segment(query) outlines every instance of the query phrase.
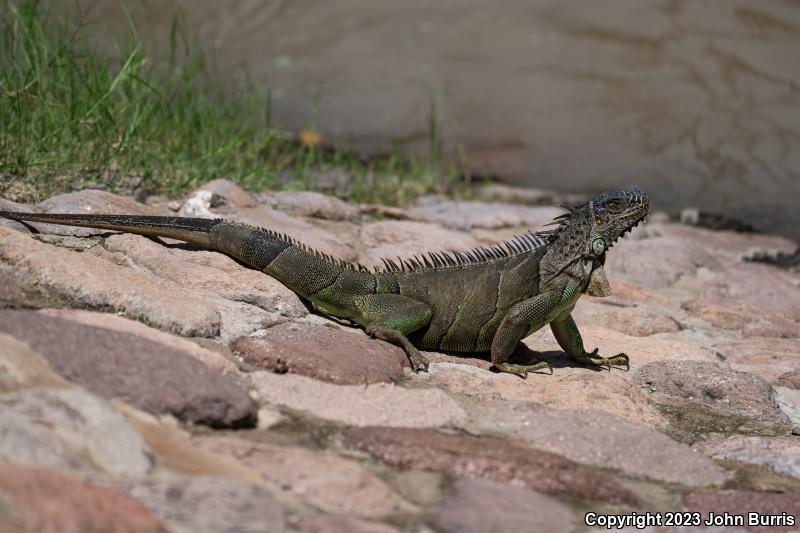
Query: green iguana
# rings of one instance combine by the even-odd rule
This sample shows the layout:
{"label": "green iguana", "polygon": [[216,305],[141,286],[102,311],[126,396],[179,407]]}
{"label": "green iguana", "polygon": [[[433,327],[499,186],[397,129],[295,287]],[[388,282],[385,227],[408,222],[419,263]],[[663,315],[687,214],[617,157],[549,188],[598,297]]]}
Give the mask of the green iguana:
{"label": "green iguana", "polygon": [[0,216],[15,220],[100,228],[149,236],[174,238],[221,252],[277,279],[313,306],[318,312],[355,323],[372,336],[404,348],[414,370],[427,369],[427,361],[417,348],[457,352],[490,352],[494,369],[525,377],[529,371],[552,368],[545,362],[523,365],[508,362],[520,340],[549,323],[560,346],[573,360],[590,365],[628,365],[628,356],[622,353],[608,358],[597,356],[598,349],[586,353],[579,330],[570,314],[582,292],[601,297],[611,293],[603,267],[606,252],[618,238],[638,224],[648,214],[648,197],[638,188],[627,190],[606,192],[554,219],[551,230],[523,234],[496,245],[460,252],[433,252],[409,259],[383,260],[383,267],[371,271],[361,264],[344,262],[314,250],[279,232],[219,219],[116,215],[43,214],[0,211]]}

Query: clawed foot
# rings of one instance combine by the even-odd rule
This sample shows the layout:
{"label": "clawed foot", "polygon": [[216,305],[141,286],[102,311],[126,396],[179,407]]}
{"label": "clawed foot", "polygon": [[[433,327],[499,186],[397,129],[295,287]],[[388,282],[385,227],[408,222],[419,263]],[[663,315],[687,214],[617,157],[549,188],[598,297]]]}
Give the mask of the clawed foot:
{"label": "clawed foot", "polygon": [[415,351],[408,354],[409,360],[411,364],[412,370],[415,372],[424,371],[428,372],[429,361],[420,352],[415,350]]}
{"label": "clawed foot", "polygon": [[625,366],[626,371],[630,369],[629,358],[626,354],[622,353],[606,358],[597,356],[599,349],[596,349],[582,357],[576,357],[575,360],[588,365],[605,367],[610,371],[612,366]]}
{"label": "clawed foot", "polygon": [[500,372],[513,374],[522,377],[524,380],[527,376],[527,373],[545,369],[548,369],[551,375],[553,374],[553,370],[550,364],[546,362],[539,362],[529,365],[525,365],[509,363],[497,363],[492,366]]}
{"label": "clawed foot", "polygon": [[366,333],[371,337],[380,339],[400,347],[405,351],[414,372],[423,371],[427,371],[429,364],[427,360],[411,343],[403,334],[398,331],[376,326],[370,325],[365,328]]}

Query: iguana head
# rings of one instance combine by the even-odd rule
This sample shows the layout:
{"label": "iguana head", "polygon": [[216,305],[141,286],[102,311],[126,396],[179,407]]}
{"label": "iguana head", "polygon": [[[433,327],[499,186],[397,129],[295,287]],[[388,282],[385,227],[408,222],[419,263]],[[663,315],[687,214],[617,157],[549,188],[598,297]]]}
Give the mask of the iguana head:
{"label": "iguana head", "polygon": [[584,256],[598,258],[602,256],[619,238],[639,224],[648,215],[649,201],[645,193],[637,187],[631,189],[607,191],[593,198],[588,204],[588,214],[591,218],[591,230],[587,238]]}
{"label": "iguana head", "polygon": [[545,273],[544,279],[547,284],[561,273],[568,272],[572,276],[586,280],[585,291],[594,296],[608,296],[611,290],[602,267],[605,257],[605,252],[623,235],[634,227],[647,216],[650,202],[644,192],[637,188],[608,191],[597,196],[587,203],[571,208],[569,213],[563,215],[557,219],[559,227],[541,264],[542,269]]}

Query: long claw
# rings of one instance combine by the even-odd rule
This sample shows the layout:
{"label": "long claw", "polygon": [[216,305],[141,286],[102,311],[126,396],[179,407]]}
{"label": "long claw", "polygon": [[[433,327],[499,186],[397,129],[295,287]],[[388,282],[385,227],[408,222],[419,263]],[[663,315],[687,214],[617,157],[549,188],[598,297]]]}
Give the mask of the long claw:
{"label": "long claw", "polygon": [[551,376],[553,373],[553,368],[548,362],[537,362],[530,365],[524,365],[509,363],[499,363],[494,365],[494,368],[500,372],[509,373],[519,376],[525,380],[527,376],[527,373],[545,369],[549,370]]}
{"label": "long claw", "polygon": [[616,365],[625,365],[626,372],[630,370],[629,357],[624,353],[620,353],[610,358],[609,359],[610,363]]}
{"label": "long claw", "polygon": [[625,365],[626,371],[630,369],[629,358],[626,354],[621,353],[611,357],[598,357],[598,350],[597,348],[580,358],[574,358],[578,361],[588,365],[604,367],[610,371],[613,365]]}

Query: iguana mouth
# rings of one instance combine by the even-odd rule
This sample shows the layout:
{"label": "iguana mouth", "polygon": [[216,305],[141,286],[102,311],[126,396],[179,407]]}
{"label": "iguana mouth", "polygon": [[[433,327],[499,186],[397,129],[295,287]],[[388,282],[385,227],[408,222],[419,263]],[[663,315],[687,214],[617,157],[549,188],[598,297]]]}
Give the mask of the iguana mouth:
{"label": "iguana mouth", "polygon": [[608,247],[611,248],[619,239],[623,237],[628,233],[633,232],[631,231],[641,223],[646,220],[649,215],[650,214],[646,212],[638,218],[633,224],[629,225],[626,229],[619,233],[617,237],[610,243]]}
{"label": "iguana mouth", "polygon": [[598,227],[590,233],[589,238],[601,237],[607,243],[606,247],[610,248],[621,238],[638,226],[649,215],[649,200],[646,194],[637,187],[625,190],[609,191],[593,198],[589,203],[589,219],[593,218]]}

